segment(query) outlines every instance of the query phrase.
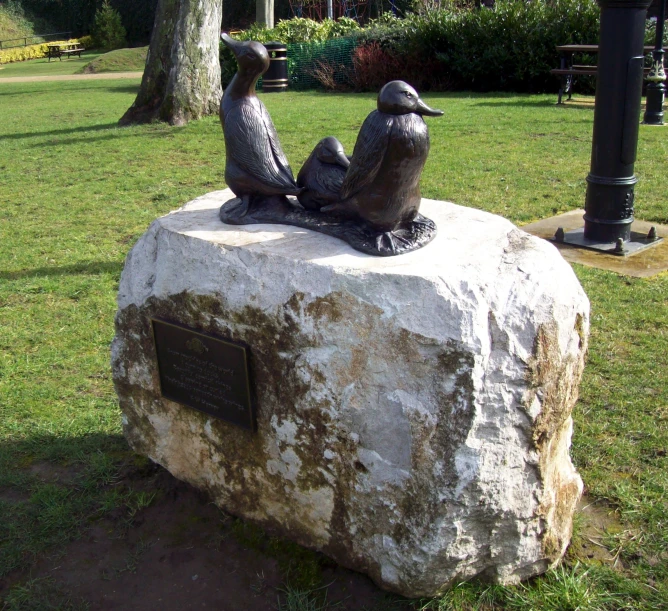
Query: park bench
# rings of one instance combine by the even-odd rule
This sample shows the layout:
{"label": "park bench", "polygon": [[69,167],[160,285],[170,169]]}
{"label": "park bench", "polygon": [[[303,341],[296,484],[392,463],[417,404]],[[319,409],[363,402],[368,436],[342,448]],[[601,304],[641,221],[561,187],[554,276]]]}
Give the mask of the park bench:
{"label": "park bench", "polygon": [[[561,45],[556,47],[560,54],[560,67],[549,71],[553,74],[561,78],[561,84],[558,95],[558,104],[562,104],[563,94],[568,93],[568,100],[572,99],[573,82],[577,76],[597,76],[597,65],[577,64],[573,63],[573,59],[575,55],[596,55],[599,49],[598,45]],[[650,53],[654,48],[650,46],[645,46],[644,50],[646,54]],[[646,67],[644,70],[646,76],[650,68]]]}
{"label": "park bench", "polygon": [[63,56],[68,57],[75,55],[81,58],[81,53],[86,49],[78,44],[80,43],[60,43],[56,44],[48,44],[48,61],[50,62],[52,58],[58,57],[61,62]]}

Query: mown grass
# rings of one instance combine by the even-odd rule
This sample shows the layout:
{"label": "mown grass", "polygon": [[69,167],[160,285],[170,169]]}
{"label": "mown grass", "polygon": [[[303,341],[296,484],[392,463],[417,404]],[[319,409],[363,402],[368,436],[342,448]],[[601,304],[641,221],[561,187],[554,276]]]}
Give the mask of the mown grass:
{"label": "mown grass", "polygon": [[136,71],[143,72],[145,66],[148,47],[129,48],[121,49],[108,52],[94,59],[84,66],[79,72],[83,73],[128,72]]}
{"label": "mown grass", "polygon": [[44,58],[11,63],[0,66],[0,79],[12,77],[28,77],[47,76],[68,75],[80,73],[86,65],[98,58],[102,54],[96,51],[86,51],[81,53],[81,57],[74,57],[66,58],[61,60]]}
{"label": "mown grass", "polygon": [[[40,557],[54,553],[100,517],[115,512],[130,519],[152,500],[128,486],[110,486],[133,459],[120,434],[120,418],[110,378],[108,348],[112,337],[116,292],[125,254],[152,220],[196,196],[223,187],[224,149],[220,126],[214,116],[178,129],[159,124],[119,129],[115,123],[135,97],[137,80],[0,84],[0,193],[0,525],[0,578],[31,568]],[[416,610],[512,609],[530,610],[667,609],[668,593],[668,341],[668,274],[643,280],[576,266],[577,273],[592,303],[592,331],[588,363],[575,416],[574,459],[585,480],[590,500],[615,512],[619,526],[593,534],[580,520],[571,551],[562,567],[516,588],[463,583],[438,599],[413,603]],[[591,145],[592,105],[555,108],[553,96],[433,94],[426,101],[445,110],[445,117],[429,120],[433,149],[423,177],[423,195],[485,209],[521,223],[582,206]],[[333,132],[350,151],[361,123],[374,104],[374,96],[289,93],[265,97],[289,159],[297,169],[320,138]],[[292,574],[280,603],[284,609],[318,609],[326,602],[313,557],[275,542],[241,522],[232,533],[271,553]],[[637,216],[665,224],[668,220],[665,182],[668,142],[663,129],[641,127],[638,157]],[[21,609],[33,598],[67,596],[45,581],[26,580],[16,585],[5,602]],[[610,563],[589,558],[581,544],[593,539],[607,550]],[[74,609],[80,602],[64,601]]]}

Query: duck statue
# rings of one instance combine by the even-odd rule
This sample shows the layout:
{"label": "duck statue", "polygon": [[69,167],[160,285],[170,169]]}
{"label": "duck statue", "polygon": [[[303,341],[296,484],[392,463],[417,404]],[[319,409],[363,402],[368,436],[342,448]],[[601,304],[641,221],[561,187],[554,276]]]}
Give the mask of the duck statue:
{"label": "duck statue", "polygon": [[238,65],[238,71],[224,92],[220,107],[220,118],[224,134],[226,151],[225,181],[239,200],[232,200],[234,205],[228,207],[225,222],[233,223],[238,221],[255,208],[272,203],[280,207],[288,202],[285,196],[299,194],[301,190],[297,185],[285,154],[282,149],[276,130],[267,109],[254,92],[258,78],[269,68],[269,54],[261,43],[254,41],[238,41],[223,33],[221,37],[224,43],[233,52]]}
{"label": "duck statue", "polygon": [[346,155],[340,142],[334,137],[330,136],[323,139],[318,143],[298,174],[297,185],[304,189],[298,196],[298,200],[303,207],[308,210],[317,210],[326,205],[335,203],[340,199],[339,195],[350,161]]}
{"label": "duck statue", "polygon": [[368,115],[359,132],[352,157],[347,157],[340,142],[331,135],[318,143],[295,179],[267,109],[254,93],[257,80],[269,67],[269,56],[263,45],[254,41],[237,41],[222,33],[223,42],[234,52],[239,68],[223,95],[220,111],[226,146],[225,180],[235,196],[220,207],[219,217],[226,224],[285,224],[306,228],[339,238],[363,253],[378,256],[393,256],[422,248],[436,236],[436,225],[419,213],[421,198],[419,183],[430,147],[428,128],[422,116],[440,116],[444,112],[427,107],[412,87],[403,81],[391,81],[382,88],[377,98],[377,108]]}
{"label": "duck statue", "polygon": [[428,130],[422,116],[442,116],[443,111],[430,108],[420,98],[414,88],[402,81],[391,81],[381,88],[377,101],[377,110],[370,113],[361,128],[353,152],[352,159],[339,193],[339,202],[323,207],[320,211],[351,219],[362,219],[376,234],[376,245],[379,251],[387,251],[391,254],[404,249],[412,239],[414,231],[433,222],[418,214],[421,197],[419,182],[429,151],[430,144]]}

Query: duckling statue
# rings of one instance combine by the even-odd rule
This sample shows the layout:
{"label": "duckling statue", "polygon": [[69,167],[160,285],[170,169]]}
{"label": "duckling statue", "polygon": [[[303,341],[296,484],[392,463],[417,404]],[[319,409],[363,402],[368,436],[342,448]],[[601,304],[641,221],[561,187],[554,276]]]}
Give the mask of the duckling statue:
{"label": "duckling statue", "polygon": [[428,155],[430,145],[428,129],[421,115],[441,116],[443,111],[430,108],[419,97],[414,88],[402,81],[391,81],[382,88],[378,97],[376,110],[369,114],[361,128],[354,149],[352,159],[339,193],[339,202],[321,208],[322,212],[334,214],[349,219],[362,219],[376,234],[376,245],[379,251],[389,250],[389,254],[403,250],[411,244],[415,230],[427,230],[433,222],[418,214],[421,199],[419,180]]}
{"label": "duckling statue", "polygon": [[302,167],[297,178],[297,185],[304,190],[297,196],[300,203],[306,210],[318,210],[322,207],[339,201],[339,195],[350,161],[346,156],[342,144],[334,137],[330,136],[323,139],[318,143],[311,154]]}
{"label": "duckling statue", "polygon": [[261,43],[253,41],[237,41],[224,33],[220,35],[224,43],[234,53],[239,69],[225,91],[220,105],[220,118],[225,138],[226,154],[225,180],[238,199],[227,201],[225,222],[236,224],[250,212],[259,207],[272,206],[282,209],[288,202],[285,195],[296,195],[300,192],[268,111],[255,94],[255,86],[258,79],[269,68],[269,55]]}

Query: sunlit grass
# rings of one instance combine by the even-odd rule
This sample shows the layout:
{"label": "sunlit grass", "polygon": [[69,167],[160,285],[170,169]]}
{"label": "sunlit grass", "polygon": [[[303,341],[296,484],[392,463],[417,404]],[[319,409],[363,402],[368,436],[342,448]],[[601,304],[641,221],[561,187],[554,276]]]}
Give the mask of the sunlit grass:
{"label": "sunlit grass", "polygon": [[69,75],[79,72],[85,65],[99,57],[101,53],[94,51],[82,52],[81,57],[76,57],[66,58],[61,60],[44,58],[11,63],[0,66],[0,79],[11,77],[27,77]]}
{"label": "sunlit grass", "polygon": [[[0,575],[31,566],[48,550],[77,536],[91,520],[119,508],[127,518],[141,511],[153,498],[113,487],[121,465],[131,459],[120,433],[120,418],[110,377],[109,356],[117,287],[125,255],[154,218],[205,192],[223,188],[224,148],[219,122],[214,116],[178,129],[159,124],[119,129],[115,123],[133,101],[138,80],[0,85],[0,386],[0,491],[11,491],[17,498],[0,501]],[[620,519],[620,529],[600,535],[615,564],[604,567],[586,557],[571,557],[565,566],[521,586],[505,588],[463,583],[440,599],[415,603],[415,609],[661,609],[668,597],[668,433],[668,274],[647,281],[575,266],[592,304],[592,329],[589,359],[575,416],[573,455],[592,499],[605,500]],[[583,206],[590,151],[593,114],[590,105],[556,107],[554,96],[434,94],[425,97],[430,105],[444,109],[444,117],[429,119],[432,151],[423,176],[423,195],[497,212],[519,224]],[[320,138],[335,134],[350,153],[362,121],[375,106],[375,96],[289,93],[264,96],[294,170],[298,169]],[[664,130],[641,127],[637,166],[636,215],[655,222],[668,222],[665,180],[668,145]],[[313,594],[318,565],[310,562],[303,590],[286,589],[280,604],[319,605],[324,599]],[[42,462],[72,471],[72,477],[44,483],[32,470]],[[29,581],[13,592],[14,600],[45,589],[46,582]]]}

